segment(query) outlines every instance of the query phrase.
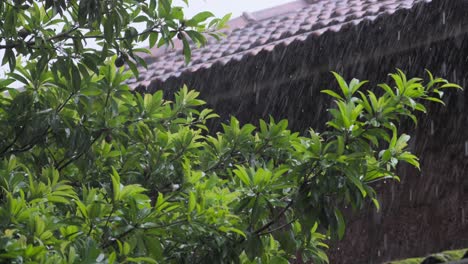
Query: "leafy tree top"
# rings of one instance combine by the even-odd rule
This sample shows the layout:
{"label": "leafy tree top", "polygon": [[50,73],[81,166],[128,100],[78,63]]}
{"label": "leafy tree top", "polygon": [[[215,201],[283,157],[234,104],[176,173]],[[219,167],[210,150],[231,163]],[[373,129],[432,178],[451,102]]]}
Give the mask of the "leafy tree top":
{"label": "leafy tree top", "polygon": [[[145,62],[137,53],[148,52],[144,49],[135,47],[144,44],[150,47],[172,44],[175,37],[181,39],[184,47],[183,51],[187,62],[190,58],[190,42],[200,45],[206,44],[206,34],[219,39],[220,34],[218,30],[224,27],[231,15],[227,15],[222,18],[217,18],[209,11],[201,12],[189,18],[185,16],[183,8],[179,6],[173,6],[171,0],[105,0],[43,0],[39,1],[27,0],[6,0],[0,2],[0,49],[6,51],[1,65],[9,63],[10,71],[14,70],[19,53],[29,59],[38,59],[37,67],[41,69],[52,63],[59,68],[65,66],[62,61],[72,59],[93,70],[107,58],[113,55],[117,55],[116,63],[117,67],[127,64],[136,76],[138,73],[136,64],[146,66]],[[92,42],[96,45],[87,45]]]}

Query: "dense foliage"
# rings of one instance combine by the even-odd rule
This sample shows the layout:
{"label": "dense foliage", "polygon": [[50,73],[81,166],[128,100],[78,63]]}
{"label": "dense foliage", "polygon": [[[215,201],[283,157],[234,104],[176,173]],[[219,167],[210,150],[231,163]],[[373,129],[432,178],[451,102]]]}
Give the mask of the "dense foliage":
{"label": "dense foliage", "polygon": [[[102,7],[101,1],[84,0],[80,1],[43,1],[43,6],[30,1],[3,1],[0,5],[0,39],[7,50],[5,62],[10,62],[11,71],[6,79],[0,81],[0,187],[0,262],[19,263],[240,263],[280,263],[312,261],[318,263],[327,261],[325,239],[341,238],[345,231],[345,221],[340,210],[345,204],[360,209],[368,199],[378,205],[371,183],[383,179],[398,179],[394,172],[400,160],[419,167],[417,158],[407,150],[408,135],[399,133],[397,127],[406,116],[416,121],[415,111],[425,112],[424,101],[441,102],[442,89],[459,87],[429,74],[426,82],[418,78],[409,79],[401,72],[391,75],[393,84],[381,84],[378,93],[361,90],[365,83],[354,79],[348,84],[336,73],[339,91],[325,90],[334,100],[327,131],[299,135],[288,130],[286,121],[261,121],[258,128],[249,124],[241,125],[234,117],[216,133],[207,130],[206,120],[218,117],[213,111],[204,107],[196,92],[183,87],[171,101],[164,100],[162,91],[143,95],[131,91],[124,81],[132,77],[135,67],[127,63],[133,71],[125,71],[120,62],[123,47],[127,47],[119,29],[125,28],[143,12],[149,20],[154,15],[169,26],[180,18],[174,15],[163,17],[160,10],[175,10],[168,1],[150,1],[151,10],[144,1],[110,0]],[[88,28],[93,32],[103,29],[102,50],[88,51],[75,43],[87,38],[78,28],[70,39],[74,45],[60,55],[57,40],[43,23],[56,16],[63,20],[65,33],[71,30],[67,24]],[[28,20],[38,22],[31,31],[35,40],[21,37],[19,28],[26,26]],[[28,56],[25,63],[13,63],[12,51]],[[156,35],[168,43],[175,33],[170,30]],[[121,21],[106,22],[114,11],[119,12]],[[20,81],[25,87],[20,90],[7,87],[14,81]],[[207,12],[195,19],[182,21],[205,22]],[[106,36],[106,24],[112,23],[112,36]],[[137,39],[156,38],[143,32]]]}
{"label": "dense foliage", "polygon": [[[205,34],[218,39],[222,34],[215,30],[222,28],[229,19],[229,14],[218,20],[211,12],[201,12],[190,18],[185,18],[182,6],[172,6],[172,0],[42,0],[38,1],[30,0],[1,0],[0,5],[0,49],[5,51],[1,65],[8,63],[11,71],[16,67],[18,54],[37,60],[36,67],[38,71],[44,71],[48,63],[54,66],[49,68],[55,75],[57,71],[78,67],[74,72],[84,74],[88,71],[79,67],[85,67],[97,73],[97,65],[101,64],[109,57],[115,54],[117,58],[115,62],[117,66],[128,65],[134,74],[138,75],[137,64],[145,66],[145,62],[141,57],[141,52],[148,52],[141,48],[135,48],[136,44],[146,44],[152,47],[156,45],[173,44],[174,36],[182,41],[187,62],[190,57],[190,42],[200,45],[206,44]],[[80,79],[75,74],[70,77]]]}

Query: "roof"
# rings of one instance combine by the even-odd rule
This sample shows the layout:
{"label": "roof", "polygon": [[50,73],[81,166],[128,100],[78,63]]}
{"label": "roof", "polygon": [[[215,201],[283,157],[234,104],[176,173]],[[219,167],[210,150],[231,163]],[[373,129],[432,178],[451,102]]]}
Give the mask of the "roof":
{"label": "roof", "polygon": [[254,56],[263,51],[272,51],[276,47],[282,45],[286,46],[295,41],[304,41],[309,38],[320,36],[328,31],[337,32],[345,27],[359,24],[365,21],[372,21],[385,14],[392,14],[401,9],[410,9],[419,3],[428,3],[432,0],[300,0],[268,9],[252,13],[244,13],[244,15],[229,22],[229,29],[226,33],[227,36],[220,41],[210,39],[205,47],[195,48],[192,52],[192,60],[187,66],[179,44],[175,49],[152,49],[152,55],[146,58],[148,65],[147,71],[142,71],[137,82],[141,85],[146,86],[152,81],[165,81],[170,78],[176,78],[187,72],[196,72],[201,69],[208,69],[217,64],[224,65],[232,61],[238,61],[250,56]]}
{"label": "roof", "polygon": [[432,254],[426,257],[413,258],[402,260],[389,262],[386,264],[433,264],[438,263],[461,264],[468,264],[468,249],[461,249],[457,250],[450,250],[435,254]]}

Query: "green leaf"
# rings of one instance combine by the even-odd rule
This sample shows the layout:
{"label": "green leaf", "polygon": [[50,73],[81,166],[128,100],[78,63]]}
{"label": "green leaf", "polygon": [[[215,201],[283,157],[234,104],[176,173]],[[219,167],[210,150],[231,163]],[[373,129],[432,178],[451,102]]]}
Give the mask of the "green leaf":
{"label": "green leaf", "polygon": [[79,200],[75,200],[76,205],[77,203],[78,209],[78,210],[82,216],[86,219],[89,218],[86,206]]}
{"label": "green leaf", "polygon": [[288,260],[282,257],[278,256],[275,256],[271,257],[271,258],[269,263],[274,264],[286,264],[291,263]]}
{"label": "green leaf", "polygon": [[260,256],[264,253],[264,249],[262,241],[259,236],[255,235],[253,235],[249,237],[245,243],[245,245],[244,250],[246,254],[250,261],[254,261],[255,258]]}
{"label": "green leaf", "polygon": [[401,151],[408,145],[407,142],[409,141],[410,137],[409,135],[403,134],[397,140],[394,147],[396,151],[400,152]]}
{"label": "green leaf", "polygon": [[337,232],[339,239],[342,239],[344,235],[345,231],[345,222],[340,210],[336,208],[335,209],[335,215],[337,223]]}
{"label": "green leaf", "polygon": [[127,256],[126,261],[138,263],[152,263],[156,264],[159,263],[155,260],[151,258],[147,257],[128,257]]}
{"label": "green leaf", "polygon": [[190,61],[191,57],[191,50],[190,45],[185,37],[182,38],[183,44],[183,52],[185,60],[185,62],[187,65]]}
{"label": "green leaf", "polygon": [[112,16],[107,16],[104,20],[104,25],[103,23],[104,29],[104,34],[105,40],[109,43],[111,43],[114,35],[114,22],[112,18]]}
{"label": "green leaf", "polygon": [[149,46],[150,48],[154,47],[159,37],[159,34],[157,32],[153,32],[149,34]]}
{"label": "green leaf", "polygon": [[127,59],[127,64],[135,77],[136,78],[140,77],[139,76],[139,72],[137,66],[132,61],[128,60]]}
{"label": "green leaf", "polygon": [[332,73],[337,81],[342,92],[344,97],[345,98],[349,99],[351,95],[350,92],[350,90],[347,84],[343,78],[337,73],[332,71]]}
{"label": "green leaf", "polygon": [[463,89],[460,85],[452,83],[447,83],[442,85],[441,84],[440,88],[450,88]]}
{"label": "green leaf", "polygon": [[196,197],[194,192],[190,192],[189,194],[188,211],[190,213],[195,209],[196,203]]}
{"label": "green leaf", "polygon": [[231,18],[232,14],[230,13],[225,15],[218,21],[217,25],[219,30],[220,29],[225,28],[227,24],[227,23]]}
{"label": "green leaf", "polygon": [[219,230],[226,233],[233,232],[237,234],[238,234],[244,238],[247,238],[246,234],[241,230],[233,227],[223,227],[223,226],[219,228]]}
{"label": "green leaf", "polygon": [[104,91],[97,87],[89,86],[80,90],[80,94],[81,94],[85,96],[98,96],[102,94],[103,94]]}
{"label": "green leaf", "polygon": [[234,174],[247,186],[250,186],[252,183],[250,178],[245,168],[238,165],[236,170],[234,170]]}
{"label": "green leaf", "polygon": [[408,152],[404,152],[398,156],[398,159],[406,162],[412,165],[418,169],[420,169],[420,165],[418,161],[418,158],[414,155]]}
{"label": "green leaf", "polygon": [[350,175],[346,175],[349,180],[358,188],[361,193],[362,197],[366,197],[367,195],[367,193],[362,183],[357,177]]}
{"label": "green leaf", "polygon": [[432,101],[439,103],[443,105],[445,105],[445,102],[438,98],[434,97],[426,97],[425,100]]}
{"label": "green leaf", "polygon": [[201,12],[192,17],[191,20],[195,22],[197,24],[203,22],[209,18],[212,17],[214,17],[214,14],[208,11],[203,11],[205,12]]}
{"label": "green leaf", "polygon": [[164,17],[170,14],[171,12],[171,2],[168,0],[158,0],[158,10],[160,14],[160,16]]}
{"label": "green leaf", "polygon": [[112,168],[111,181],[112,179],[112,188],[114,196],[114,201],[116,201],[120,200],[120,192],[121,190],[120,177],[118,173],[115,169],[116,168]]}
{"label": "green leaf", "polygon": [[395,94],[391,88],[388,84],[379,84],[378,87],[382,88],[384,91],[393,97],[395,96]]}
{"label": "green leaf", "polygon": [[281,231],[273,233],[273,234],[275,238],[280,244],[282,249],[286,251],[287,253],[291,254],[295,254],[297,251],[296,238],[295,240],[294,234],[295,233],[290,230],[281,230]]}
{"label": "green leaf", "polygon": [[112,252],[111,252],[108,258],[108,263],[111,264],[115,263],[116,259],[117,259],[116,252],[114,251]]}
{"label": "green leaf", "polygon": [[373,198],[371,199],[375,207],[376,207],[377,211],[380,211],[380,204],[377,199]]}
{"label": "green leaf", "polygon": [[192,30],[188,30],[186,31],[185,31],[188,35],[193,41],[195,43],[197,43],[201,45],[202,46],[206,44],[206,38],[200,33],[196,31]]}
{"label": "green leaf", "polygon": [[320,92],[325,93],[331,96],[340,100],[344,100],[343,99],[340,95],[335,92],[331,90],[323,90]]}
{"label": "green leaf", "polygon": [[361,82],[357,79],[352,79],[349,85],[349,87],[351,95],[352,95],[361,88],[364,84],[368,83],[368,81],[361,81]]}
{"label": "green leaf", "polygon": [[344,139],[343,136],[338,136],[337,139],[337,153],[338,155],[342,155],[344,152],[345,147],[344,143]]}

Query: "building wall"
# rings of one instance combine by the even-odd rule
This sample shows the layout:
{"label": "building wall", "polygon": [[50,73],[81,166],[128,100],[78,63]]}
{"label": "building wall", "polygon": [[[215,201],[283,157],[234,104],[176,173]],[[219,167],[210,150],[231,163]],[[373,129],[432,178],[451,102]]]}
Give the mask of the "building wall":
{"label": "building wall", "polygon": [[[406,131],[413,136],[413,150],[421,159],[421,171],[402,166],[399,171],[402,180],[401,183],[380,183],[377,187],[383,210],[379,213],[370,207],[360,214],[352,216],[344,240],[336,243],[331,251],[332,259],[331,263],[377,263],[394,259],[422,255],[443,250],[466,247],[468,242],[468,150],[467,93],[451,91],[446,100],[447,107],[434,106],[429,108],[428,116],[422,116],[418,127],[407,126]],[[362,68],[362,73],[371,72],[373,68],[379,69],[380,73],[391,71],[391,67],[398,67],[409,73],[421,76],[424,68],[430,69],[433,73],[464,85],[468,79],[468,35],[462,35],[457,37],[424,45],[417,48],[371,61]]]}

